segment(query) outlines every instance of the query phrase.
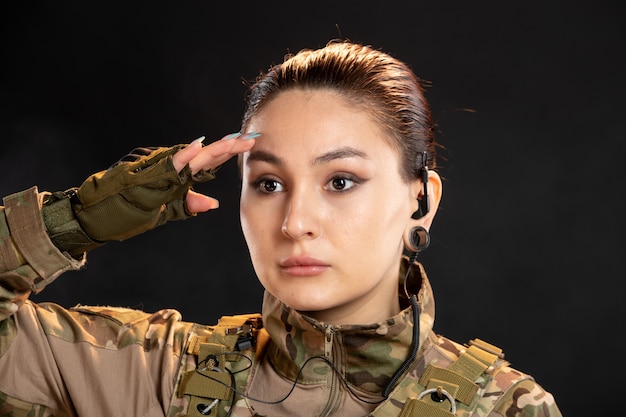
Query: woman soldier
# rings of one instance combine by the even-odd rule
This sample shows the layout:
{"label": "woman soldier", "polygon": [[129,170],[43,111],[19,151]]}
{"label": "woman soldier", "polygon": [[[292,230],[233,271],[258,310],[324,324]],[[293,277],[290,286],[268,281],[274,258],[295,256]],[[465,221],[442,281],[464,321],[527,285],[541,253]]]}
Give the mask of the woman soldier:
{"label": "woman soldier", "polygon": [[[381,51],[362,45],[337,40],[318,50],[305,50],[264,72],[250,87],[240,132],[204,146],[198,141],[169,148],[139,148],[108,169],[89,177],[80,187],[57,193],[38,192],[37,187],[6,197],[0,219],[1,256],[0,415],[77,416],[181,416],[186,415],[259,416],[561,416],[552,396],[528,375],[508,367],[499,348],[477,339],[464,346],[432,332],[434,309],[431,287],[416,254],[428,245],[430,229],[442,195],[442,184],[437,172],[433,123],[419,81],[407,65]],[[217,201],[192,190],[193,183],[212,179],[216,168],[237,154],[242,176],[240,220],[256,274],[265,289],[262,314],[223,317],[215,327],[184,322],[175,310],[152,313],[113,307],[80,307],[65,309],[50,303],[29,302],[29,293],[40,291],[63,272],[83,267],[86,252],[110,240],[124,240],[171,220],[184,219],[217,207]]]}

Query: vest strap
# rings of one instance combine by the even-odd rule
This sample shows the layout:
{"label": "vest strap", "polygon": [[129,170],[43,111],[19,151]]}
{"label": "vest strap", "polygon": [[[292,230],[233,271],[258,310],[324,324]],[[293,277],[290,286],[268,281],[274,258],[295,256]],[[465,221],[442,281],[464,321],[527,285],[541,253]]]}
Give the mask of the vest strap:
{"label": "vest strap", "polygon": [[[210,334],[198,335],[193,335],[187,348],[187,353],[197,356],[196,369],[185,372],[181,380],[177,393],[179,397],[188,396],[189,402],[187,416],[200,416],[218,409],[220,400],[230,400],[234,394],[232,390],[233,384],[243,390],[245,386],[241,378],[247,378],[248,372],[239,372],[250,367],[250,362],[241,360],[242,356],[233,352],[239,352],[252,349],[256,342],[257,334],[263,329],[261,315],[257,313],[247,315],[225,316],[221,317],[217,325],[211,328]],[[233,378],[238,381],[234,383]]]}
{"label": "vest strap", "polygon": [[[455,399],[467,405],[470,403],[478,389],[478,386],[471,380],[458,373],[445,368],[442,368],[431,365],[429,365],[421,377],[419,383],[427,388],[433,388],[439,386],[441,381],[445,381],[447,383],[450,394],[454,396]],[[452,384],[453,388],[450,387]]]}
{"label": "vest strap", "polygon": [[[482,374],[491,372],[496,361],[504,357],[501,349],[479,339],[474,339],[469,342],[468,346],[450,366],[446,368],[439,367],[429,364],[420,378],[419,383],[427,389],[442,388],[456,400],[466,405],[470,405],[479,389],[476,381]],[[429,396],[424,396],[420,401],[435,407],[446,402],[437,402]]]}
{"label": "vest strap", "polygon": [[445,404],[449,409],[449,405],[446,401],[442,403],[429,403],[423,400],[419,400],[415,398],[409,398],[405,403],[401,411],[399,417],[422,417],[426,416],[431,417],[454,417],[454,414],[446,409],[439,407],[439,404]]}
{"label": "vest strap", "polygon": [[224,372],[220,372],[208,370],[197,370],[187,371],[184,375],[179,388],[182,393],[189,395],[206,398],[219,399],[224,400],[229,399],[232,392],[229,388],[231,384],[230,374]]}

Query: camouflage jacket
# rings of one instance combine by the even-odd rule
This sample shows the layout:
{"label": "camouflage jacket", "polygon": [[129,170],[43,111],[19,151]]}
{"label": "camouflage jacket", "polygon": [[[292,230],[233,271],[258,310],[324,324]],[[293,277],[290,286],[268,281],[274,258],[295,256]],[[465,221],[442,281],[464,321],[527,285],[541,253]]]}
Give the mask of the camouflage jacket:
{"label": "camouflage jacket", "polygon": [[41,195],[34,188],[5,199],[5,207],[0,208],[0,400],[0,416],[162,416],[173,417],[189,415],[246,416],[441,416],[478,417],[523,416],[561,416],[552,396],[539,386],[530,376],[510,368],[497,348],[481,342],[465,347],[433,333],[434,305],[430,284],[419,263],[412,280],[421,310],[419,321],[419,351],[387,397],[382,395],[393,375],[410,354],[414,330],[412,308],[402,299],[405,309],[385,322],[368,325],[330,326],[294,311],[266,293],[262,314],[226,317],[213,327],[183,321],[176,310],[162,310],[152,314],[126,308],[77,306],[68,310],[50,302],[37,304],[27,300],[30,292],[38,292],[66,270],[79,269],[84,263],[58,251],[48,237],[40,213]]}

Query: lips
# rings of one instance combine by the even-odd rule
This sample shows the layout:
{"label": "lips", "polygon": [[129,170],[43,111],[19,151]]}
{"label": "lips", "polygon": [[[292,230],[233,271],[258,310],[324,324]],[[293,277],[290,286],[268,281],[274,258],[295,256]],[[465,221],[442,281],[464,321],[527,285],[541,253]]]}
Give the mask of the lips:
{"label": "lips", "polygon": [[280,261],[280,266],[286,274],[294,276],[313,276],[318,275],[329,269],[330,265],[318,259],[308,256],[293,256],[295,257],[290,257],[281,262]]}

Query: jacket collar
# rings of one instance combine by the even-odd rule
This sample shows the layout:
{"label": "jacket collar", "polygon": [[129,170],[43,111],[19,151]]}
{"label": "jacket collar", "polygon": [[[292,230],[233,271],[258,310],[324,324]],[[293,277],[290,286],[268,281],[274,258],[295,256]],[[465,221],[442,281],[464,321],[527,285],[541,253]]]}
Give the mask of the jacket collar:
{"label": "jacket collar", "polygon": [[[404,273],[407,263],[405,259],[400,270],[400,302],[404,309],[398,314],[382,322],[372,324],[331,326],[318,321],[287,306],[266,291],[263,303],[263,321],[272,341],[267,350],[267,358],[278,373],[291,380],[298,378],[298,382],[304,384],[325,383],[329,369],[327,360],[332,362],[334,367],[344,375],[349,384],[359,389],[377,394],[383,390],[393,374],[410,354],[413,330],[413,312],[404,293]],[[416,263],[407,282],[407,291],[417,294],[420,311],[420,353],[424,349],[426,340],[433,327],[434,319],[434,303],[432,289],[421,264]]]}

